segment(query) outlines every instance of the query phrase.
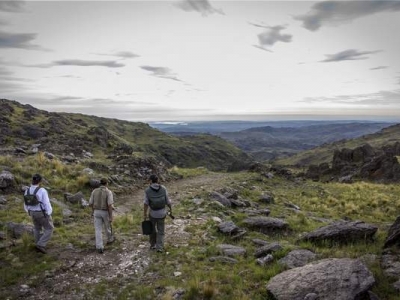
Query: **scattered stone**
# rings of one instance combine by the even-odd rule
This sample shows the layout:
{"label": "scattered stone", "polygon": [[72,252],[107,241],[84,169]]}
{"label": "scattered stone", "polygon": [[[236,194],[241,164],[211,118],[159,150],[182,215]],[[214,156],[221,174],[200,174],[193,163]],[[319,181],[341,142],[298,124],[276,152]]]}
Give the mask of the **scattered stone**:
{"label": "scattered stone", "polygon": [[24,233],[31,235],[33,235],[33,226],[31,225],[24,224],[11,222],[7,222],[6,224],[8,229],[11,233],[11,236],[16,239],[21,238]]}
{"label": "scattered stone", "polygon": [[270,233],[276,231],[280,231],[289,229],[288,224],[288,223],[280,219],[276,218],[259,216],[260,217],[251,217],[247,218],[242,222],[251,228],[260,230],[260,232],[265,233]]}
{"label": "scattered stone", "polygon": [[238,263],[239,262],[235,259],[230,257],[222,256],[217,256],[215,257],[211,257],[208,259],[212,262],[218,262],[232,264]]}
{"label": "scattered stone", "polygon": [[[367,299],[368,291],[374,285],[375,280],[372,274],[360,260],[346,258],[340,259],[334,258],[321,260],[307,265],[282,272],[271,279],[267,285],[267,290],[278,300],[282,300],[305,299],[305,297],[315,297],[310,299],[322,299],[326,300],[349,299]],[[316,295],[309,295],[312,293]]]}
{"label": "scattered stone", "polygon": [[316,254],[308,250],[304,249],[297,249],[299,250],[294,250],[290,252],[284,257],[278,261],[280,264],[290,269],[298,267],[301,267],[312,261],[316,259]]}
{"label": "scattered stone", "polygon": [[267,194],[263,194],[260,198],[259,200],[264,203],[268,204],[272,204],[275,203],[274,196],[272,194],[268,193]]}
{"label": "scattered stone", "polygon": [[222,219],[218,217],[214,216],[211,218],[214,222],[219,223],[223,222],[222,221]]}
{"label": "scattered stone", "polygon": [[260,266],[264,266],[273,261],[274,259],[273,255],[269,254],[263,257],[257,258],[257,264],[262,265]]}
{"label": "scattered stone", "polygon": [[235,234],[239,231],[239,227],[231,221],[227,221],[227,222],[220,223],[218,226],[219,231],[225,234],[231,235]]}
{"label": "scattered stone", "polygon": [[385,275],[392,278],[400,278],[400,259],[398,255],[387,254],[383,254],[381,260],[381,266]]}
{"label": "scattered stone", "polygon": [[270,242],[260,239],[254,239],[252,240],[256,245],[263,246],[270,244],[268,243]]}
{"label": "scattered stone", "polygon": [[64,196],[65,201],[74,204],[81,203],[81,200],[84,199],[84,196],[82,192],[80,190],[79,192],[75,194],[65,193]]}
{"label": "scattered stone", "polygon": [[7,200],[5,196],[0,196],[0,204],[4,205],[7,204]]}
{"label": "scattered stone", "polygon": [[90,168],[84,168],[82,171],[82,173],[89,175],[93,175],[94,174],[94,170]]}
{"label": "scattered stone", "polygon": [[296,205],[291,203],[286,202],[283,204],[287,207],[297,210],[301,210],[299,206]]}
{"label": "scattered stone", "polygon": [[175,272],[173,273],[175,277],[178,277],[182,275],[182,272]]}
{"label": "scattered stone", "polygon": [[216,246],[224,255],[231,257],[232,256],[237,256],[246,254],[246,250],[243,248],[238,246],[226,244],[221,244]]}
{"label": "scattered stone", "polygon": [[211,194],[211,197],[215,200],[222,204],[223,205],[227,207],[231,207],[231,202],[228,198],[221,194],[217,192],[213,191]]}
{"label": "scattered stone", "polygon": [[275,242],[270,244],[269,244],[257,249],[254,255],[257,258],[259,258],[267,255],[272,253],[283,249],[281,245]]}
{"label": "scattered stone", "polygon": [[204,200],[200,198],[196,198],[192,199],[192,202],[196,205],[201,205],[202,204]]}
{"label": "scattered stone", "polygon": [[44,152],[44,156],[49,159],[51,160],[55,158],[55,155],[51,153],[47,152]]}
{"label": "scattered stone", "polygon": [[361,221],[343,221],[341,220],[336,222],[320,228],[314,231],[307,234],[300,239],[303,241],[310,241],[316,243],[325,241],[336,242],[345,244],[350,242],[359,241],[371,241],[378,228],[377,226],[365,223]]}
{"label": "scattered stone", "polygon": [[14,186],[14,176],[11,172],[3,170],[0,174],[0,189],[5,189],[10,188]]}

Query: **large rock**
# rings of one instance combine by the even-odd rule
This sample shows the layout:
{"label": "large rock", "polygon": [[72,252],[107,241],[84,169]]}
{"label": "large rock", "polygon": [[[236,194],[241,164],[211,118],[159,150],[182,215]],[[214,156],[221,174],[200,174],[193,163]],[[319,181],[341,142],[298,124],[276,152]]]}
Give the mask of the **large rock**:
{"label": "large rock", "polygon": [[256,229],[263,233],[270,233],[272,232],[285,230],[289,229],[288,223],[285,221],[277,218],[258,216],[256,217],[251,217],[247,218],[242,222],[246,225],[251,228]]}
{"label": "large rock", "polygon": [[284,257],[278,261],[280,264],[290,269],[296,268],[297,267],[301,267],[307,264],[312,261],[316,259],[316,254],[311,251],[304,249],[298,249],[290,252]]}
{"label": "large rock", "polygon": [[388,247],[392,246],[396,244],[399,245],[400,243],[400,216],[398,216],[395,221],[391,226],[389,229],[387,238],[386,239],[384,246],[385,248]]}
{"label": "large rock", "polygon": [[14,176],[11,172],[7,171],[2,171],[0,174],[0,189],[3,190],[10,188],[12,188],[14,184]]}
{"label": "large rock", "polygon": [[267,285],[267,291],[274,296],[276,300],[295,300],[314,299],[333,300],[344,299],[348,300],[365,299],[369,299],[368,292],[375,282],[373,275],[361,261],[347,258],[339,259],[334,258],[321,260],[311,264],[285,271],[272,278]]}
{"label": "large rock", "polygon": [[377,226],[359,221],[349,222],[351,221],[341,221],[336,222],[320,228],[303,236],[300,240],[307,241],[316,243],[325,241],[341,243],[345,244],[350,242],[372,240],[372,239],[378,228]]}
{"label": "large rock", "polygon": [[218,226],[219,231],[225,234],[232,235],[238,233],[239,229],[239,227],[231,221],[227,221],[227,222],[220,223]]}
{"label": "large rock", "polygon": [[268,244],[261,247],[256,250],[254,256],[257,258],[259,258],[267,255],[272,253],[283,249],[281,245],[275,242],[274,243]]}
{"label": "large rock", "polygon": [[64,199],[65,201],[73,204],[82,203],[82,200],[84,200],[84,196],[82,192],[80,190],[79,192],[75,194],[65,193],[64,195]]}

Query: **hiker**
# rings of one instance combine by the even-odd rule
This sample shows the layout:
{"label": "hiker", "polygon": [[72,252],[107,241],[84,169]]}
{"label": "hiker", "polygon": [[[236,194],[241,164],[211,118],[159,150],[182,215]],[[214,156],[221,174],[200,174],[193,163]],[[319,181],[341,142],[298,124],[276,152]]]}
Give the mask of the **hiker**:
{"label": "hiker", "polygon": [[28,202],[26,199],[24,203],[24,208],[27,213],[31,216],[34,227],[33,233],[34,231],[35,246],[36,250],[46,254],[46,246],[52,236],[54,228],[53,222],[51,217],[52,211],[52,206],[49,199],[48,193],[46,189],[40,186],[43,177],[39,174],[34,174],[32,177],[32,183],[30,187],[25,190],[24,197],[28,195],[36,195],[34,202]]}
{"label": "hiker", "polygon": [[111,244],[116,239],[113,235],[111,223],[113,220],[113,195],[111,191],[107,188],[108,181],[105,177],[100,180],[100,186],[92,191],[89,201],[89,205],[92,207],[94,220],[95,233],[96,249],[99,253],[103,253],[104,249],[102,231],[103,225],[106,232],[107,238],[107,244]]}
{"label": "hiker", "polygon": [[169,199],[167,190],[164,186],[159,184],[159,180],[157,175],[153,174],[149,178],[149,187],[145,190],[144,205],[144,219],[145,221],[148,217],[152,223],[152,232],[149,237],[150,239],[150,249],[155,250],[158,252],[163,252],[164,250],[165,218],[167,214],[166,207],[167,205],[172,213],[172,208],[170,199]]}

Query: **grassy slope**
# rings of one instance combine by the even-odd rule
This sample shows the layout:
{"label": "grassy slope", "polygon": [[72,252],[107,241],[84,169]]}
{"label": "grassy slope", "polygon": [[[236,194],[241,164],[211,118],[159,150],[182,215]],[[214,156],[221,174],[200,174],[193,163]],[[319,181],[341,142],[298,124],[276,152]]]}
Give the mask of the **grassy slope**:
{"label": "grassy slope", "polygon": [[310,150],[305,151],[285,159],[279,159],[274,163],[282,165],[300,165],[302,166],[312,164],[319,164],[324,162],[331,163],[333,156],[334,150],[340,150],[344,148],[354,149],[367,143],[374,147],[381,147],[388,144],[400,141],[400,124],[397,124],[384,129],[376,133],[363,136],[359,138],[348,140],[344,140],[337,142],[320,146]]}

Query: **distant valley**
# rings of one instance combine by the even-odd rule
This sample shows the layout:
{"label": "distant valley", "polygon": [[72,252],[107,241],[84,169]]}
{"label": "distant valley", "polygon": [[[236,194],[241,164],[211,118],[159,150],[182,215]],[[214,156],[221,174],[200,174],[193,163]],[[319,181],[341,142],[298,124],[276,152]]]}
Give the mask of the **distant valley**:
{"label": "distant valley", "polygon": [[306,120],[302,121],[269,121],[263,122],[257,121],[253,122],[247,121],[192,122],[190,123],[150,123],[151,126],[165,132],[178,136],[186,136],[206,133],[218,136],[230,142],[257,160],[262,161],[269,161],[289,157],[293,155],[325,144],[359,137],[377,132],[394,124],[389,122],[355,121],[321,121]]}

